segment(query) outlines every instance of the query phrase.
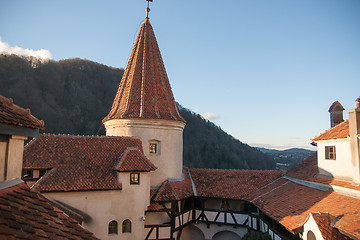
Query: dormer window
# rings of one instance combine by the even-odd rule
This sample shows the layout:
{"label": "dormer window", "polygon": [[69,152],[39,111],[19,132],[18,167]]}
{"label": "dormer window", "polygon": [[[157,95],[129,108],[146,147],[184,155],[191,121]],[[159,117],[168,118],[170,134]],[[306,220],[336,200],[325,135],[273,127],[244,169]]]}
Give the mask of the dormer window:
{"label": "dormer window", "polygon": [[36,181],[40,179],[44,174],[45,176],[46,170],[23,170],[22,175],[22,179],[26,181]]}
{"label": "dormer window", "polygon": [[149,153],[153,155],[157,155],[160,154],[160,142],[156,140],[153,140],[149,141]]}
{"label": "dormer window", "polygon": [[140,173],[130,173],[130,184],[140,184]]}
{"label": "dormer window", "polygon": [[325,149],[325,159],[330,160],[336,160],[336,150],[335,146],[326,146]]}

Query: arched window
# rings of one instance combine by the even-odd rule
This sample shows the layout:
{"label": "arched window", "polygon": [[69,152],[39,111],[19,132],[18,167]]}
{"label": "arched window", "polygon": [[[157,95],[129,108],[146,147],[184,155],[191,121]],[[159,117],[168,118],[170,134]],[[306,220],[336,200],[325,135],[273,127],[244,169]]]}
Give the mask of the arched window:
{"label": "arched window", "polygon": [[124,233],[128,232],[131,233],[131,221],[128,219],[127,219],[123,221],[122,226],[122,232]]}
{"label": "arched window", "polygon": [[118,225],[117,221],[113,220],[114,221],[110,221],[108,227],[108,234],[118,234]]}
{"label": "arched window", "polygon": [[314,234],[311,230],[307,232],[307,240],[316,240],[315,234]]}

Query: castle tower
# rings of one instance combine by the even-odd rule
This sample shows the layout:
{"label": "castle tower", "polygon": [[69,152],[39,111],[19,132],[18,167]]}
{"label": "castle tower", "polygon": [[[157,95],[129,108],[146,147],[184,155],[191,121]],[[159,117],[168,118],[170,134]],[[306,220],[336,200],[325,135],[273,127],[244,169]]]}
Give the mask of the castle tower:
{"label": "castle tower", "polygon": [[106,130],[106,136],[134,136],[140,138],[142,142],[144,153],[158,169],[151,174],[151,186],[155,186],[169,178],[176,179],[182,177],[183,132],[186,122],[179,113],[171,88],[153,29],[147,16],[140,29],[118,89],[116,96],[109,114],[103,120]]}

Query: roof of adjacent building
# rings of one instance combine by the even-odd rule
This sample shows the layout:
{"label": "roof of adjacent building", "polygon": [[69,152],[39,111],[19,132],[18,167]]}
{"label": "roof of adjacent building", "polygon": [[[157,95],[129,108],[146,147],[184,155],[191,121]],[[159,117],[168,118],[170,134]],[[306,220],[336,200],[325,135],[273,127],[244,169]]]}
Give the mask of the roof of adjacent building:
{"label": "roof of adjacent building", "polygon": [[4,188],[0,190],[0,239],[77,239],[97,239],[94,234],[85,229],[77,222],[52,205],[51,202],[40,194],[30,189],[24,182]]}
{"label": "roof of adjacent building", "polygon": [[299,184],[282,177],[268,185],[258,190],[252,197],[251,201],[267,215],[277,221],[290,231],[294,233],[298,233],[305,222],[310,213],[326,212],[338,218],[337,222],[333,226],[342,233],[352,238],[356,239],[360,239],[360,226],[358,220],[360,217],[360,199],[347,196],[334,192],[321,190]]}
{"label": "roof of adjacent building", "polygon": [[257,190],[282,176],[282,173],[278,171],[244,170],[238,169],[189,169],[185,167],[183,171],[184,177],[181,181],[167,180],[162,183],[152,194],[152,201],[159,202],[179,200],[194,196],[208,198],[240,199],[245,200],[249,199],[248,196]]}
{"label": "roof of adjacent building", "polygon": [[247,200],[249,194],[272,182],[282,176],[282,173],[278,171],[262,170],[252,170],[230,169],[191,169],[190,171],[193,182],[196,189],[197,196],[204,197],[218,198],[235,199],[240,199]]}
{"label": "roof of adjacent building", "polygon": [[12,99],[11,98],[7,98],[1,95],[0,96],[0,123],[10,124],[13,125],[30,128],[39,129],[45,129],[44,127],[44,123],[42,120],[38,120],[37,118],[32,115],[29,109],[25,109],[14,104]]}
{"label": "roof of adjacent building", "polygon": [[350,239],[349,237],[345,236],[342,234],[335,228],[332,225],[336,222],[337,218],[327,213],[316,213],[312,215],[321,233],[324,240],[331,240],[335,239],[340,240],[346,240]]}
{"label": "roof of adjacent building", "polygon": [[117,171],[152,171],[155,167],[143,154],[141,140],[136,138],[124,137],[91,136],[58,135],[46,134],[42,134],[26,145],[24,151],[24,158],[23,169],[48,169],[47,173],[33,185],[33,189],[40,191],[75,191],[98,190],[118,190],[122,189],[122,185],[117,179]]}
{"label": "roof of adjacent building", "polygon": [[152,26],[147,18],[143,23],[139,31],[138,35],[122,78],[110,112],[103,120],[103,122],[113,119],[129,119],[133,118],[154,119],[160,119],[180,121],[185,122],[178,110],[171,88],[165,68]]}
{"label": "roof of adjacent building", "polygon": [[347,138],[349,135],[349,120],[346,120],[322,133],[318,136],[312,139],[312,141],[317,141],[333,139]]}
{"label": "roof of adjacent building", "polygon": [[319,171],[317,163],[317,153],[314,153],[309,157],[301,162],[297,165],[288,171],[287,170],[286,176],[307,181],[318,183],[346,188],[360,191],[360,187],[359,185],[355,185],[351,182],[348,181],[338,180],[317,174],[319,173]]}

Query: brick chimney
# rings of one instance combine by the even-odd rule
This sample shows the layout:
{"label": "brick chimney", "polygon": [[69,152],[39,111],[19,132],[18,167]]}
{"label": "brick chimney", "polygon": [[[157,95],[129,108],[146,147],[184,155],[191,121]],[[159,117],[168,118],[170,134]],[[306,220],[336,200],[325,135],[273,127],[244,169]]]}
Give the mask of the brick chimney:
{"label": "brick chimney", "polygon": [[328,111],[330,112],[330,126],[331,128],[335,126],[344,121],[343,118],[343,112],[344,108],[343,107],[340,103],[339,101],[335,101],[331,106]]}

